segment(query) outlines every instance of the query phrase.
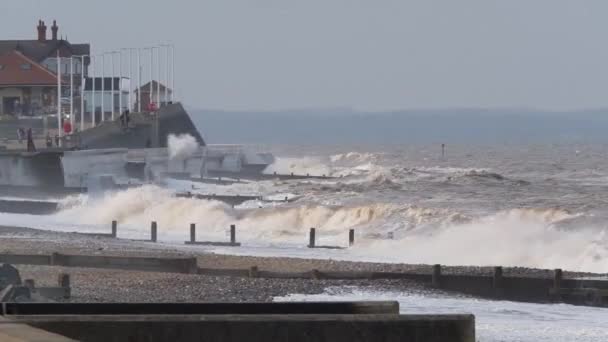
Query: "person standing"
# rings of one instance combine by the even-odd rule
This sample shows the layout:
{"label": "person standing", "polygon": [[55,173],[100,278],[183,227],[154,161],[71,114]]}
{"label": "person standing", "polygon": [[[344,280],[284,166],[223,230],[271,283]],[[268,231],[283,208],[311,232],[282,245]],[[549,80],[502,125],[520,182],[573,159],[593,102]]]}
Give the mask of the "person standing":
{"label": "person standing", "polygon": [[63,130],[65,134],[66,135],[67,135],[71,134],[72,130],[72,126],[70,120],[64,120],[63,126]]}
{"label": "person standing", "polygon": [[36,152],[36,150],[33,139],[32,129],[30,128],[28,128],[27,133],[27,151],[30,152]]}
{"label": "person standing", "polygon": [[24,136],[24,131],[22,127],[19,127],[17,130],[17,135],[19,144],[22,144]]}

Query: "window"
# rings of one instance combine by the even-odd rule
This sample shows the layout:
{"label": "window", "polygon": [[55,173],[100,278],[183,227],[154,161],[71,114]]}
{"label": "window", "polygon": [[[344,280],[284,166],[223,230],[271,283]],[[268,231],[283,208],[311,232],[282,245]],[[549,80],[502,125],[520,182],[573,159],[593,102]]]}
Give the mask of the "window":
{"label": "window", "polygon": [[20,68],[23,70],[30,70],[32,66],[32,65],[28,63],[24,63],[20,65]]}

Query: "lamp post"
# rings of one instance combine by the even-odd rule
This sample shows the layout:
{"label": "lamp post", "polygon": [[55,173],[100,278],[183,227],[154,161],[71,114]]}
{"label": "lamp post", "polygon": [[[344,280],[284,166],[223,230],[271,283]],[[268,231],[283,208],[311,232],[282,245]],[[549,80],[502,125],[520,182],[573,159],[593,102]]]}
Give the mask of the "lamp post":
{"label": "lamp post", "polygon": [[[150,50],[150,58],[149,75],[150,79],[149,86],[149,103],[147,104],[151,105],[153,100],[153,72],[154,66],[153,68],[154,54],[154,49],[158,47],[149,47],[147,48],[143,48],[146,50]],[[140,93],[140,97],[141,99],[141,95]]]}
{"label": "lamp post", "polygon": [[96,56],[90,56],[91,60],[91,71],[92,89],[91,110],[91,127],[95,127],[95,121],[96,101],[95,102],[96,95],[96,83],[95,68],[95,64]]}
{"label": "lamp post", "polygon": [[161,72],[162,68],[161,61],[161,48],[159,47],[157,47],[158,51],[158,72],[157,91],[157,101],[158,107],[160,110],[161,106],[160,88]]}
{"label": "lamp post", "polygon": [[57,51],[57,118],[58,136],[62,138],[61,115],[61,61],[59,51]]}
{"label": "lamp post", "polygon": [[170,51],[172,47],[172,44],[161,44],[162,47],[165,47],[166,51],[166,55],[165,53],[166,58],[165,62],[166,62],[165,83],[165,87],[163,97],[165,102],[165,106],[170,100],[170,99],[168,95],[168,89],[170,82],[171,78],[170,71]]}
{"label": "lamp post", "polygon": [[84,105],[85,83],[84,71],[85,61],[85,56],[87,55],[82,55],[81,58],[81,90],[80,94],[81,100],[80,121],[80,131],[82,132],[84,129]]}
{"label": "lamp post", "polygon": [[74,80],[73,75],[74,77],[74,72],[73,68],[74,68],[73,60],[73,56],[70,56],[70,123],[73,130],[74,124],[74,104],[73,97],[74,93],[73,90],[74,84]]}
{"label": "lamp post", "polygon": [[137,86],[138,97],[137,101],[138,105],[138,112],[142,113],[141,112],[141,96],[142,98],[141,91],[141,85],[142,87],[141,80],[141,74],[142,70],[141,63],[141,50],[139,47],[137,50],[138,67],[137,70],[137,75],[138,79]]}
{"label": "lamp post", "polygon": [[102,53],[101,56],[101,121],[103,122],[105,119],[105,104],[104,106],[105,100],[105,57],[106,53]]}
{"label": "lamp post", "polygon": [[115,86],[114,81],[115,71],[114,56],[116,52],[117,51],[112,51],[108,53],[110,54],[111,69],[111,78],[110,76],[111,82],[111,86],[110,84],[111,90],[110,94],[111,96],[111,120],[114,121],[115,105],[114,95],[115,93]]}
{"label": "lamp post", "polygon": [[171,65],[172,70],[171,75],[172,73],[171,80],[171,87],[170,100],[173,101],[175,96],[174,95],[176,90],[175,87],[175,47],[172,43],[171,46],[171,57],[172,67]]}
{"label": "lamp post", "polygon": [[134,111],[134,105],[132,101],[133,81],[132,52],[136,49],[132,48],[123,48],[120,50],[124,50],[128,51],[128,64],[127,62],[128,67],[129,81],[128,103],[127,107],[130,111]]}
{"label": "lamp post", "polygon": [[119,65],[118,68],[119,68],[118,75],[118,94],[119,102],[118,115],[120,116],[123,110],[122,107],[123,107],[122,100],[122,50],[118,50]]}

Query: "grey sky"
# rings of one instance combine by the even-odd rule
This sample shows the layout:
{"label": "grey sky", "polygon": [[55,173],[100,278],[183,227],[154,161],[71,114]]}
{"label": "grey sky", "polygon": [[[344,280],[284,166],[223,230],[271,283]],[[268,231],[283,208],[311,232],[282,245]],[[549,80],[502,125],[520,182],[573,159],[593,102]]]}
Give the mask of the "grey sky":
{"label": "grey sky", "polygon": [[141,1],[109,0],[100,1],[20,0],[0,2],[1,39],[36,38],[35,25],[40,17],[48,22],[58,19],[61,33],[74,42],[90,42],[95,52],[130,46],[146,46],[158,41],[174,41],[179,62],[177,87],[186,105],[202,108],[238,109],[265,109],[325,107],[351,107],[364,110],[441,107],[539,107],[553,109],[608,107],[608,45],[606,41],[608,0],[468,0],[420,1],[396,0],[208,0]]}

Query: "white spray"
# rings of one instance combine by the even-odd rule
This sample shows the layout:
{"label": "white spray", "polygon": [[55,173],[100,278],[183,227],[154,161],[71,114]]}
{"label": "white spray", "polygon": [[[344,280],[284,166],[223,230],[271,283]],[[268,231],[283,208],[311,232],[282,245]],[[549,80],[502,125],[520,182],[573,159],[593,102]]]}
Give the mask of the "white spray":
{"label": "white spray", "polygon": [[184,134],[176,135],[170,134],[168,137],[168,144],[169,156],[171,160],[177,159],[180,160],[186,159],[195,153],[199,149],[199,144],[193,136],[189,134]]}

